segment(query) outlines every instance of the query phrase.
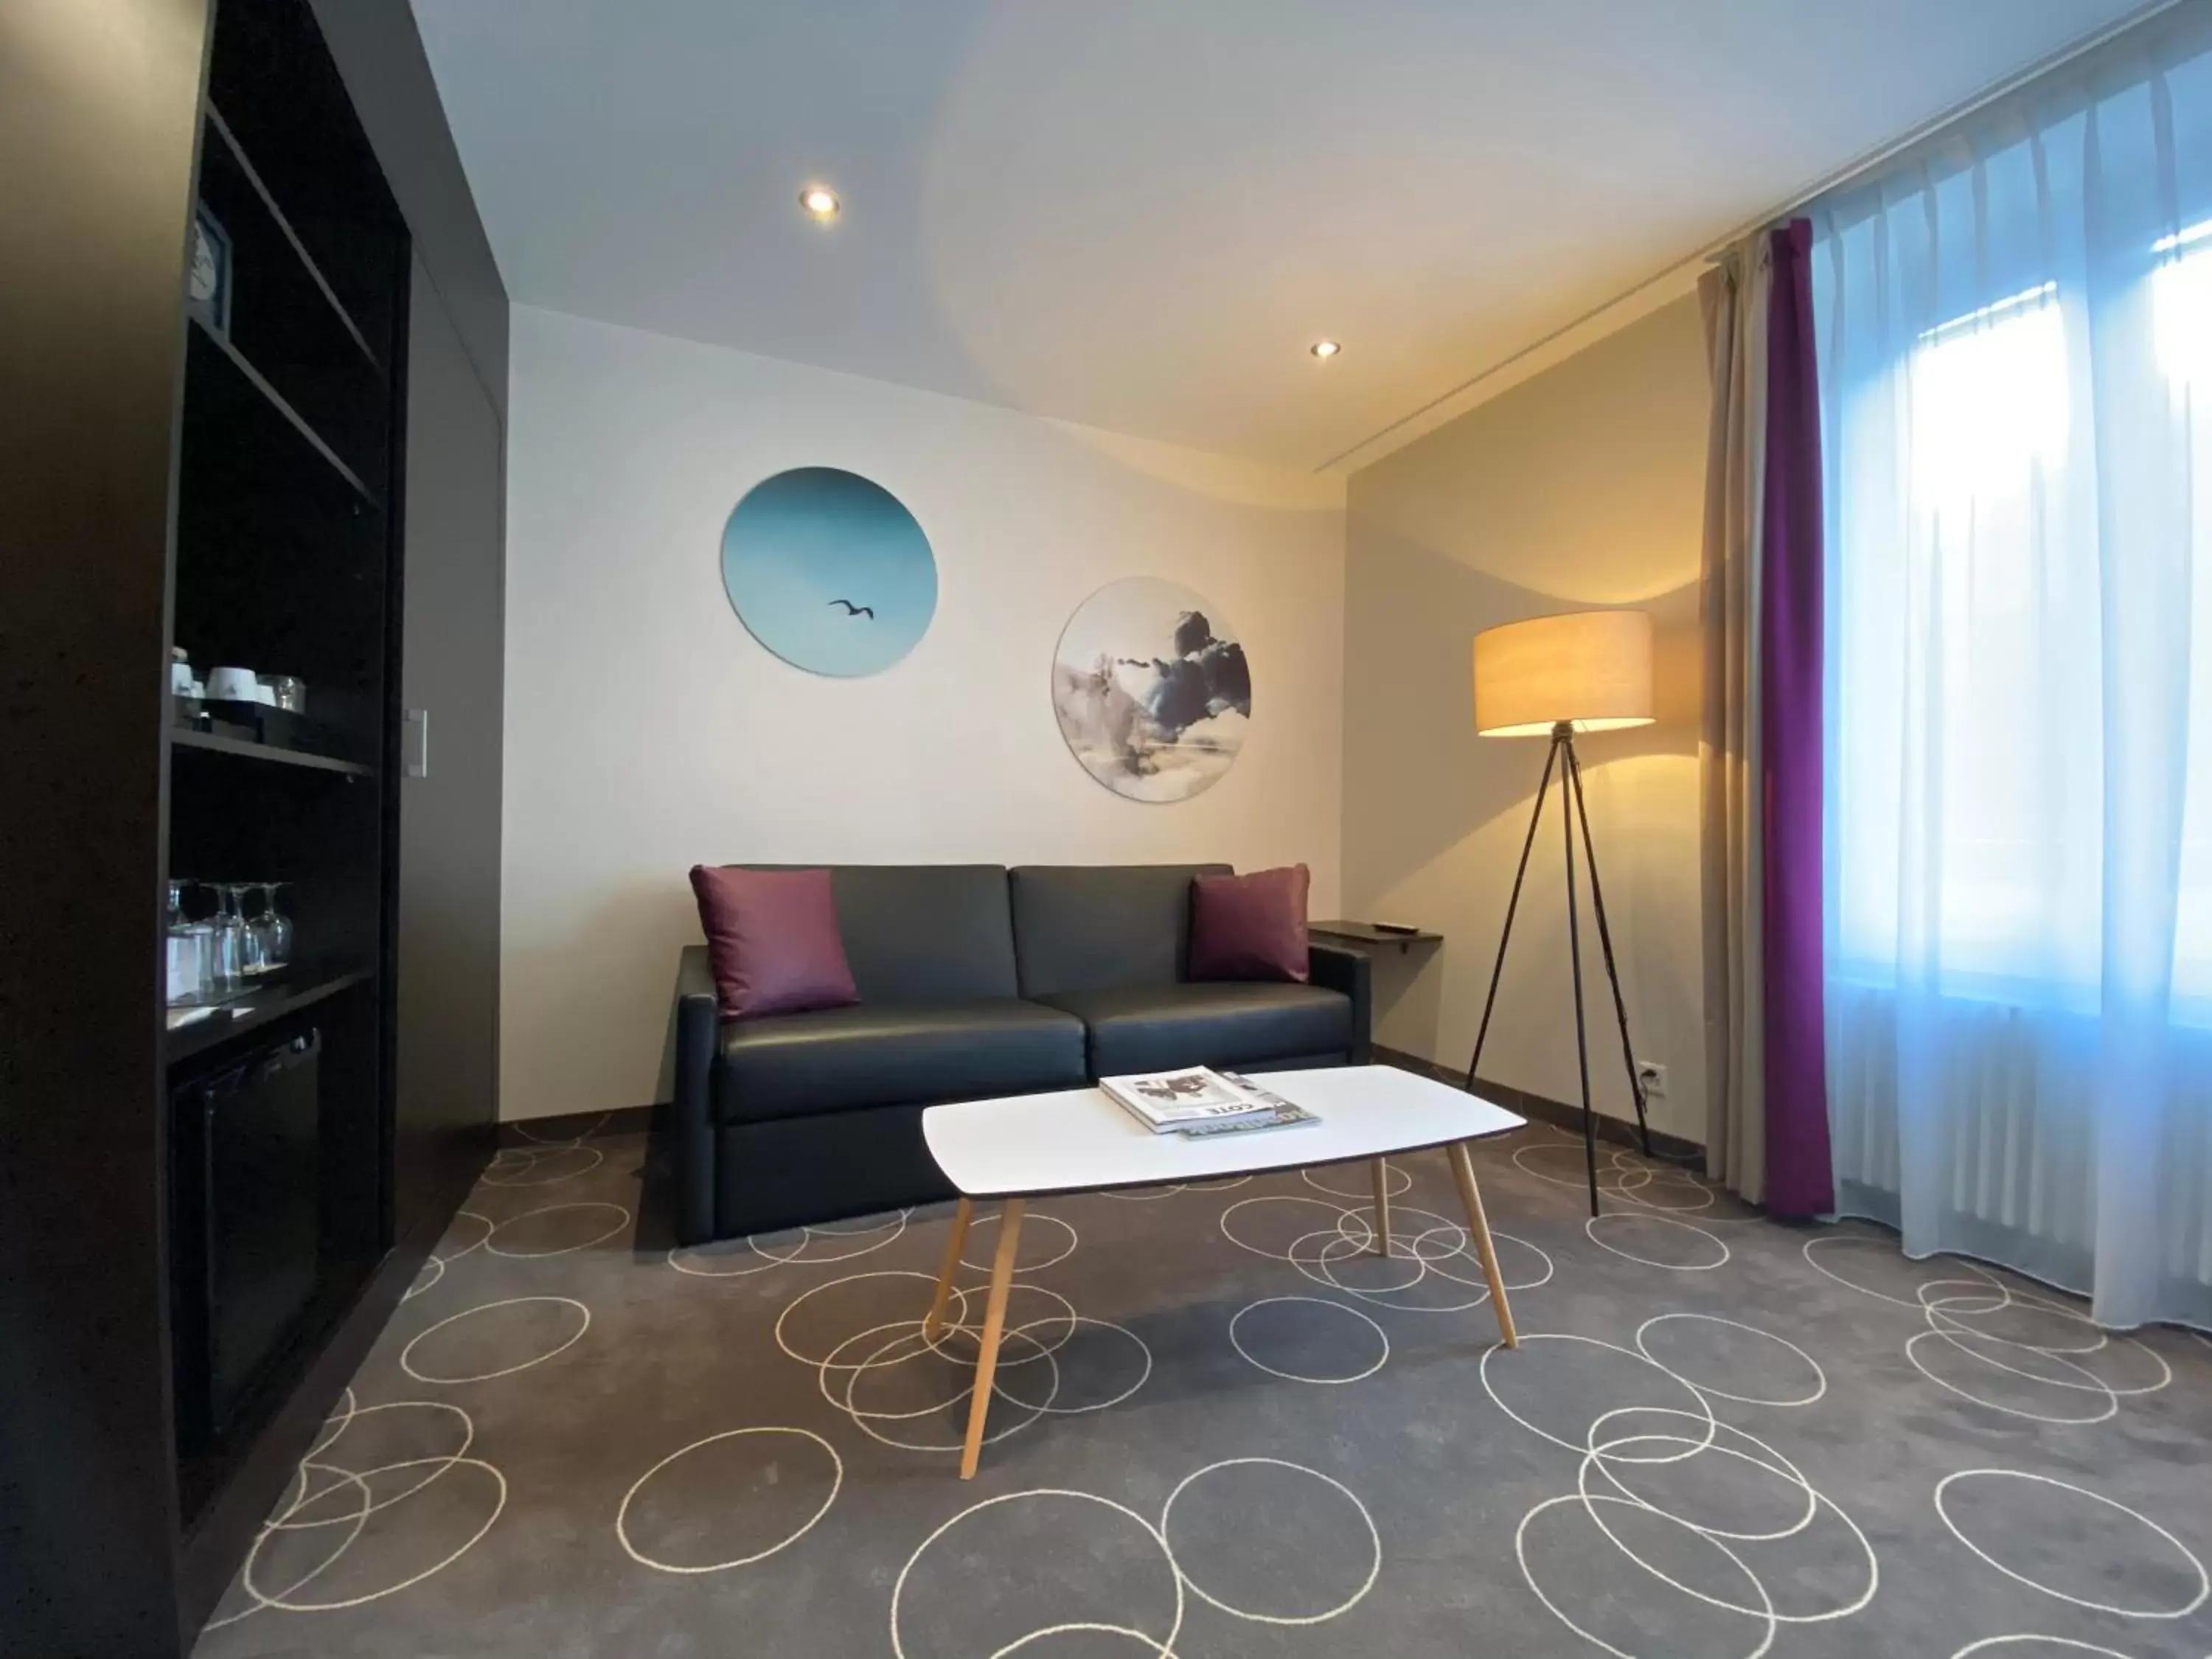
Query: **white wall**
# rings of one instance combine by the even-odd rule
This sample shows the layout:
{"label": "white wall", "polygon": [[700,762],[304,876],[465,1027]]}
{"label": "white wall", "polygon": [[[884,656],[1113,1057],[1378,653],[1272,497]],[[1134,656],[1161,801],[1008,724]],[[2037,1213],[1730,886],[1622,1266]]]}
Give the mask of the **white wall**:
{"label": "white wall", "polygon": [[[678,951],[700,936],[685,873],[694,861],[1229,861],[1246,869],[1302,860],[1313,866],[1315,915],[1338,911],[1342,797],[1344,484],[1151,444],[991,407],[518,306],[513,316],[508,526],[501,1116],[514,1119],[644,1103],[659,1093]],[[1238,763],[1204,796],[1170,806],[1127,802],[1090,779],[1063,744],[1049,702],[1049,665],[1060,628],[1084,597],[1112,579],[1141,574],[1171,576],[1209,597],[1239,632],[1254,667],[1254,726]],[[805,464],[842,466],[881,483],[908,507],[932,540],[941,585],[933,625],[907,659],[877,677],[839,681],[793,669],[755,642],[732,612],[720,584],[720,535],[736,501],[765,476]]]}
{"label": "white wall", "polygon": [[[1529,617],[1592,606],[1640,606],[1656,618],[1658,720],[1650,727],[1582,739],[1589,806],[1638,1054],[1668,1066],[1668,1099],[1654,1104],[1653,1127],[1702,1141],[1705,1085],[1697,763],[1700,697],[1698,597],[1709,395],[1698,303],[1692,295],[1647,317],[1352,477],[1347,526],[1345,896],[1352,914],[1422,923],[1448,938],[1432,959],[1377,956],[1377,1042],[1460,1068],[1468,1065],[1546,749],[1542,739],[1478,739],[1473,729],[1470,641],[1479,629]],[[1535,849],[1481,1069],[1485,1077],[1563,1102],[1577,1100],[1558,798],[1554,791]],[[1601,1109],[1625,1117],[1633,1113],[1610,999],[1585,911],[1583,958],[1593,1085]]]}

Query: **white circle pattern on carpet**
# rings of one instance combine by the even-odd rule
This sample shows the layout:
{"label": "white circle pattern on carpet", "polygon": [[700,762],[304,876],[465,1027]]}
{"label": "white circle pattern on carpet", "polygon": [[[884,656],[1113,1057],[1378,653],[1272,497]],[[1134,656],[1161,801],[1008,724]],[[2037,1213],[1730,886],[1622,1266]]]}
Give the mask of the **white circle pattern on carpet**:
{"label": "white circle pattern on carpet", "polygon": [[495,1158],[272,1507],[198,1656],[675,1651],[952,1656],[1609,1654],[1626,1659],[1889,1651],[1996,1659],[2204,1659],[2212,1653],[2212,1512],[2198,1480],[2212,1462],[2212,1345],[2184,1332],[2102,1332],[2078,1302],[1970,1261],[1906,1261],[1891,1237],[1859,1223],[1795,1231],[1770,1224],[1686,1170],[1601,1147],[1601,1218],[1589,1219],[1581,1143],[1538,1125],[1475,1153],[1522,1345],[1504,1350],[1445,1162],[1435,1154],[1391,1160],[1385,1250],[1367,1165],[1054,1200],[1024,1218],[979,1480],[956,1479],[999,1213],[979,1209],[939,1333],[924,1332],[950,1206],[896,1212],[696,1247],[671,1248],[641,1138],[523,1133]]}

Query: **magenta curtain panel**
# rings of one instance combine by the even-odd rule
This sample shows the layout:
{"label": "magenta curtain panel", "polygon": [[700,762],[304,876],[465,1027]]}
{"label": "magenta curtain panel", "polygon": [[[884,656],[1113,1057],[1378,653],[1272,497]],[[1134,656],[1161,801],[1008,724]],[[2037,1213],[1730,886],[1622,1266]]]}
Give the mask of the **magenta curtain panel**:
{"label": "magenta curtain panel", "polygon": [[1827,1213],[1834,1207],[1826,1077],[1823,991],[1823,799],[1824,578],[1820,418],[1812,297],[1810,222],[1798,220],[1770,233],[1771,283],[1765,310],[1765,442],[1758,622],[1764,841],[1763,883],[1765,1205],[1771,1214],[1798,1217]]}

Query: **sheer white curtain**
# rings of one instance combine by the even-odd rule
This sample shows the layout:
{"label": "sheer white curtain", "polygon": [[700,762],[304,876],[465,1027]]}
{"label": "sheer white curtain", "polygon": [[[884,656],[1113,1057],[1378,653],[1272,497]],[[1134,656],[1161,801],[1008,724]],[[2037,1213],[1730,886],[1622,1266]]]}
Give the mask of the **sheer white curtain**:
{"label": "sheer white curtain", "polygon": [[2098,1320],[2121,1328],[2160,1318],[2212,1328],[2212,44],[2198,7],[2021,96],[1814,213],[1829,547],[1826,939],[1831,1109],[1838,1206],[1899,1225],[1909,1253],[1960,1250],[2092,1295]]}

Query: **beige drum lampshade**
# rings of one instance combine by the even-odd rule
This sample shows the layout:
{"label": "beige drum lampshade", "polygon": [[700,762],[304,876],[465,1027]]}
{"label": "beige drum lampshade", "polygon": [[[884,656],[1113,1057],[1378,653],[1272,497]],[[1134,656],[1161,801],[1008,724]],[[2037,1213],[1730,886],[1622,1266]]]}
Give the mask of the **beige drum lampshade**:
{"label": "beige drum lampshade", "polygon": [[1607,610],[1545,617],[1484,630],[1474,637],[1473,650],[1474,717],[1480,735],[1498,737],[1549,735],[1559,722],[1569,721],[1577,732],[1601,732],[1650,724],[1653,717],[1650,618],[1639,610]]}

